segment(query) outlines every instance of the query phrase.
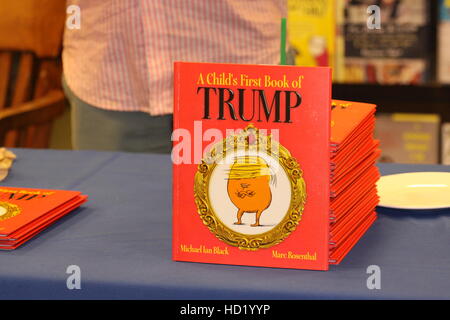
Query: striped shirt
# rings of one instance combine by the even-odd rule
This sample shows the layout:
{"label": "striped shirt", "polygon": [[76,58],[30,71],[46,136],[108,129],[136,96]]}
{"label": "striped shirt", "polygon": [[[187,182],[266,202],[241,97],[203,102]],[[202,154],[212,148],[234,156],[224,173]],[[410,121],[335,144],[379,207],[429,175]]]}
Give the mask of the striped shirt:
{"label": "striped shirt", "polygon": [[67,5],[78,5],[80,9],[80,29],[66,28],[64,36],[63,65],[66,82],[73,92],[82,100],[94,106],[108,110],[127,111],[140,111],[155,115],[173,113],[173,61],[267,64],[279,64],[280,28],[280,20],[286,13],[286,0],[68,0]]}

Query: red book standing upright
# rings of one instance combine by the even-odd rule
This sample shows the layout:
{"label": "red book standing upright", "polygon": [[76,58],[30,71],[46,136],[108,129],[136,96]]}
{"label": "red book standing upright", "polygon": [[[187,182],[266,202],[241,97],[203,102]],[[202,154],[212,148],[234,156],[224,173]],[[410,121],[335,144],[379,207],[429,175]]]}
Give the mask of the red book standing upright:
{"label": "red book standing upright", "polygon": [[[350,205],[360,198],[350,196],[347,189],[350,185],[372,185],[372,181],[358,183],[356,171],[364,173],[375,164],[367,154],[376,150],[370,143],[370,115],[375,106],[368,107],[366,125],[351,123],[355,128],[342,134],[339,141],[330,141],[332,124],[331,72],[330,68],[315,68],[283,66],[189,63],[176,62],[174,77],[174,146],[172,154],[173,168],[173,259],[179,261],[322,270],[327,270],[330,263],[338,263],[373,222],[374,201],[363,201],[363,208],[352,210],[341,201],[336,201],[342,193]],[[347,147],[361,142],[366,144],[354,152]],[[334,174],[338,179],[339,184],[332,184]],[[353,166],[344,161],[352,158]],[[360,163],[364,155],[365,163]],[[332,230],[339,231],[335,236]]]}

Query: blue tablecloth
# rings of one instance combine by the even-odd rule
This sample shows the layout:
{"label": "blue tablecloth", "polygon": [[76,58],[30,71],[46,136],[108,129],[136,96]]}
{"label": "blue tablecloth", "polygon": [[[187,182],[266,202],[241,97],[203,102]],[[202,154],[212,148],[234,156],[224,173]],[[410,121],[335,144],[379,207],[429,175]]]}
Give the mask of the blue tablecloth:
{"label": "blue tablecloth", "polygon": [[[341,299],[389,299],[393,298],[408,299],[450,299],[450,211],[442,211],[437,214],[402,213],[388,210],[380,211],[378,220],[339,266],[333,266],[329,272],[175,262],[171,260],[171,164],[169,156],[142,154],[15,149],[18,158],[8,179],[0,184],[7,186],[14,186],[80,190],[90,196],[90,201],[71,215],[64,218],[22,247],[12,252],[0,252],[0,299],[204,299],[295,299],[314,298]],[[383,174],[418,171],[450,171],[450,167],[439,166],[393,165],[379,165]],[[81,271],[81,290],[69,290],[65,284],[70,275],[65,272],[69,265],[78,265]],[[378,265],[381,271],[381,289],[369,290],[366,283],[369,276],[366,272],[369,265]]]}

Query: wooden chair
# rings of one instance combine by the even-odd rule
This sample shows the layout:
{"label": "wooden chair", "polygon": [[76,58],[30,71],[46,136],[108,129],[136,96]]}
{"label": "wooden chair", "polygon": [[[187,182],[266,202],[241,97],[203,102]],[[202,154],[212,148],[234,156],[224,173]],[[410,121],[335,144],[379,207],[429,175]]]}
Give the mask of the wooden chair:
{"label": "wooden chair", "polygon": [[60,56],[65,17],[65,0],[22,0],[18,1],[0,1],[0,146],[15,147],[48,148],[53,120],[63,112],[65,107],[65,99],[61,87],[61,67]]}

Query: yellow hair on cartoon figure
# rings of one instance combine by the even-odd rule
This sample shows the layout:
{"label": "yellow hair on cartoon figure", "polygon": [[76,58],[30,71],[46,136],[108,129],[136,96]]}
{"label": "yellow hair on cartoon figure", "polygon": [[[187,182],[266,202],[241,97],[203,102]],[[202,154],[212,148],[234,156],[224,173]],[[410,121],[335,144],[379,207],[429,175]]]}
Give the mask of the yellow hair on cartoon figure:
{"label": "yellow hair on cartoon figure", "polygon": [[235,161],[232,166],[229,173],[228,179],[234,180],[235,179],[249,179],[258,177],[263,176],[271,176],[271,172],[269,167],[265,160],[258,156],[241,156],[235,158]]}

